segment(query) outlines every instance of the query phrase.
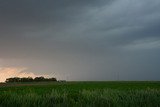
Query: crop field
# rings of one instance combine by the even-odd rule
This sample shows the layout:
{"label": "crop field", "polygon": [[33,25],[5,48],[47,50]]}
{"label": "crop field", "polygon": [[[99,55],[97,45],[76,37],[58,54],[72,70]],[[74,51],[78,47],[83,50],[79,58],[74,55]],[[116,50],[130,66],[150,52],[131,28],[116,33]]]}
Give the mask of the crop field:
{"label": "crop field", "polygon": [[126,81],[111,81],[109,82],[55,82],[23,83],[14,83],[0,84],[0,107],[160,107],[160,82],[143,81],[139,82],[133,81],[128,82]]}

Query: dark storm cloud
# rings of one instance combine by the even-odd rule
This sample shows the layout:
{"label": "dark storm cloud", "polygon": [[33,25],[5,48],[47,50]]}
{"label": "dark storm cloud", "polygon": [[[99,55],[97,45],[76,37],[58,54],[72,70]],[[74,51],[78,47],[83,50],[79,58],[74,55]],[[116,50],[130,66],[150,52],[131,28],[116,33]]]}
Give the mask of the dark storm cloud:
{"label": "dark storm cloud", "polygon": [[[127,79],[134,74],[133,80],[154,79],[158,73],[159,68],[158,65],[159,64],[158,57],[160,50],[160,38],[159,36],[160,32],[159,27],[160,29],[160,1],[158,0],[151,1],[151,0],[99,0],[60,0],[62,1],[54,0],[0,0],[0,59],[4,60],[2,64],[4,66],[27,66],[31,68],[31,71],[36,70],[40,72],[44,70],[51,71],[54,69],[60,74],[71,75],[73,80],[112,80],[116,78],[117,72],[121,72],[122,76],[122,79]],[[149,73],[148,77],[140,78],[144,72]],[[151,77],[149,77],[152,70],[155,70]],[[139,71],[141,76],[137,76]],[[138,66],[137,62],[140,62]],[[150,66],[146,67],[150,64]]]}
{"label": "dark storm cloud", "polygon": [[65,25],[65,23],[70,23],[71,21],[74,22],[74,18],[79,16],[84,12],[88,9],[87,8],[100,6],[103,5],[103,2],[97,3],[94,1],[86,1],[82,0],[81,2],[76,2],[72,0],[66,1],[62,1],[48,0],[44,2],[45,1],[39,0],[29,0],[25,1],[18,0],[14,1],[3,1],[1,4],[1,17],[5,22],[6,23],[18,25],[26,25],[30,24],[30,26],[34,26],[35,25],[36,27],[40,25],[42,26],[46,24],[50,24],[50,23],[56,26],[57,24],[61,25],[61,24]]}
{"label": "dark storm cloud", "polygon": [[106,42],[107,38],[113,40],[108,42],[112,42],[114,46],[115,45],[121,45],[130,42],[134,40],[141,39],[149,37],[159,37],[159,32],[160,34],[159,28],[160,22],[159,20],[160,16],[159,12],[160,8],[159,9],[160,2],[158,1],[150,2],[152,1],[131,1],[125,0],[123,1],[115,1],[111,6],[107,7],[105,6],[95,12],[96,14],[95,14],[93,19],[95,19],[90,22],[91,25],[90,31],[94,31],[92,33],[92,35],[99,36],[97,39],[101,39],[99,38],[105,39]]}
{"label": "dark storm cloud", "polygon": [[[53,1],[49,0],[45,2],[43,1],[30,1],[32,0],[24,1],[17,0],[15,1],[2,1],[0,8],[1,14],[1,37],[0,42],[1,40],[2,47],[13,47],[13,49],[25,49],[23,52],[28,48],[28,52],[31,48],[32,51],[37,50],[38,46],[37,47],[34,45],[41,45],[38,47],[45,47],[49,48],[48,45],[55,45],[57,41],[56,42],[57,37],[59,39],[74,35],[71,33],[75,31],[74,26],[76,26],[80,23],[83,22],[83,18],[85,18],[84,14],[89,10],[87,9],[97,8],[102,5],[110,3],[111,1],[106,2],[103,0],[102,1],[98,3],[95,1],[86,1],[82,0],[81,2],[76,2],[71,0],[69,1]],[[67,40],[63,39],[66,41],[60,41],[59,42],[58,46],[65,45],[65,42],[68,42]],[[49,39],[52,38],[51,44],[45,43],[48,42],[46,39]],[[70,37],[71,41],[69,39],[69,43],[70,42],[72,42],[72,37],[71,39]],[[77,28],[77,30],[81,29],[82,28]],[[4,41],[6,45],[3,45]],[[76,33],[74,36],[78,35]],[[23,44],[24,45],[19,45],[19,44]],[[78,34],[81,35],[83,34]]]}

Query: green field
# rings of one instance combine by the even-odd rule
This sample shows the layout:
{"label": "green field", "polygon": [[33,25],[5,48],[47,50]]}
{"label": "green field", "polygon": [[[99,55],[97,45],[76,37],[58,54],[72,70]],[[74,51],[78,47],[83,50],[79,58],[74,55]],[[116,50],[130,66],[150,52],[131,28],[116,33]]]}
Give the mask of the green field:
{"label": "green field", "polygon": [[0,84],[0,107],[160,107],[160,82],[149,82],[151,81],[145,82],[133,82],[135,81],[129,82],[118,82],[114,81],[116,82],[66,82],[62,83],[58,82],[40,83],[16,83]]}

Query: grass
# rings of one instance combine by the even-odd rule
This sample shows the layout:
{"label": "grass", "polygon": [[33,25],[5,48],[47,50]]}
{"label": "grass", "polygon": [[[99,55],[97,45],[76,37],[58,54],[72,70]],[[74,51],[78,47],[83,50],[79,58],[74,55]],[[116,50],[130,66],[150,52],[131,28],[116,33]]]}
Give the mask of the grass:
{"label": "grass", "polygon": [[138,82],[134,81],[130,82],[125,82],[121,81],[123,82],[72,82],[60,83],[56,82],[52,83],[53,82],[47,83],[22,83],[6,84],[0,85],[0,107],[52,107],[56,106],[57,107],[160,107],[160,82],[154,82],[146,81]]}

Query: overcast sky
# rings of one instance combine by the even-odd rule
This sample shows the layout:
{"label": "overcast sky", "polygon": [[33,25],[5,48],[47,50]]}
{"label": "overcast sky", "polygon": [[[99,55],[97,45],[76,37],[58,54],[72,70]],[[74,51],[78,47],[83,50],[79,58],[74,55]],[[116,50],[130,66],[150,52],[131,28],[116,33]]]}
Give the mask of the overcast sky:
{"label": "overcast sky", "polygon": [[32,76],[32,77],[41,75],[48,76],[55,76],[59,79],[76,80],[144,80],[160,80],[159,76],[160,74],[160,0],[0,0],[0,77],[0,81],[4,81],[4,77],[23,76]]}

